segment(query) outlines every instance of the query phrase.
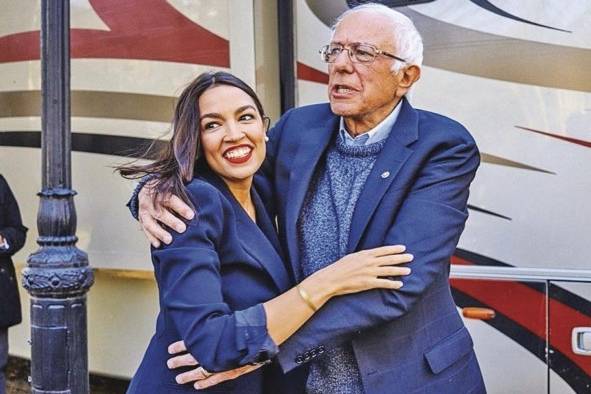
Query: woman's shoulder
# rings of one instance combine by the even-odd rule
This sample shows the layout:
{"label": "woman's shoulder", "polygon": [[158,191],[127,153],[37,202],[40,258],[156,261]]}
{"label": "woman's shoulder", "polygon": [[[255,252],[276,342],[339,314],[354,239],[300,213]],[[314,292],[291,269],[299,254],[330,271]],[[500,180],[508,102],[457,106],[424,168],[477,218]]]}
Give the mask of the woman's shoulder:
{"label": "woman's shoulder", "polygon": [[221,191],[214,185],[204,178],[198,177],[195,178],[185,186],[187,193],[199,215],[199,213],[226,214],[232,211],[231,204]]}
{"label": "woman's shoulder", "polygon": [[193,196],[221,196],[221,192],[213,185],[205,179],[200,177],[195,177],[185,186],[188,193]]}

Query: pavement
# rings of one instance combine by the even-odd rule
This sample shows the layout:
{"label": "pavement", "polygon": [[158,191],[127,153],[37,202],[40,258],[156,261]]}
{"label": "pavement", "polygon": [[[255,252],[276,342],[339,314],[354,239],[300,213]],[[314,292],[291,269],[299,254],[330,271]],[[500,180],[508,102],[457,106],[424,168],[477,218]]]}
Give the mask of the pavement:
{"label": "pavement", "polygon": [[[14,357],[9,357],[6,373],[7,379],[7,394],[28,394],[32,391],[29,383],[30,365],[30,361],[26,359]],[[124,394],[130,381],[94,375],[90,375],[90,393],[95,394]]]}

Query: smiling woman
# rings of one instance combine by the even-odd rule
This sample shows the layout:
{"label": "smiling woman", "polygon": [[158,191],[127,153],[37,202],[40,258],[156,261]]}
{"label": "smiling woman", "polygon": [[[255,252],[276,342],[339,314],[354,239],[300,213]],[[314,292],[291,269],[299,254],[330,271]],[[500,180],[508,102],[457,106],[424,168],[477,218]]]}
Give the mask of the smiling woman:
{"label": "smiling woman", "polygon": [[[196,161],[205,159],[210,168],[226,179],[251,178],[262,163],[265,156],[264,133],[264,111],[262,105],[255,92],[241,80],[226,72],[208,72],[200,75],[185,88],[178,100],[173,117],[173,135],[169,144],[165,144],[154,162],[147,165],[127,165],[117,168],[124,177],[135,178],[145,175],[158,175],[152,184],[154,201],[160,196],[172,193],[179,196],[182,200],[192,205],[183,187],[183,182],[190,182],[194,176]],[[250,151],[246,161],[229,166],[232,162],[223,157],[239,147],[243,147],[244,141],[249,141],[246,146]],[[258,151],[257,160],[248,160],[254,151]],[[222,148],[230,152],[213,152]],[[235,152],[229,156],[237,156]]]}

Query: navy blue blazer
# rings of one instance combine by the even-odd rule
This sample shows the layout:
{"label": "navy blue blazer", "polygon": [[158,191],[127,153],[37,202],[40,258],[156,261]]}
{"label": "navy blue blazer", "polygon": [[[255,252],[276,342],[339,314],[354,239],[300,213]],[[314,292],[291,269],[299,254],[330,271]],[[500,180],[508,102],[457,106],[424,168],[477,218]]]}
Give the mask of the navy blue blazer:
{"label": "navy blue blazer", "polygon": [[[253,222],[231,194],[222,180],[212,173],[203,170],[200,177],[188,184],[186,190],[196,209],[196,217],[188,223],[187,230],[181,234],[173,232],[173,243],[152,250],[152,259],[159,292],[160,311],[155,332],[139,368],[132,380],[127,393],[195,392],[191,384],[179,385],[173,380],[179,372],[169,370],[166,365],[168,345],[182,338],[190,351],[207,371],[221,371],[235,368],[242,365],[264,361],[274,356],[277,350],[266,330],[266,320],[262,303],[285,291],[293,284],[282,258],[275,228],[258,195],[253,188],[252,195],[257,213],[257,223]],[[268,368],[264,367],[239,378],[203,391],[212,392],[263,393],[265,379],[273,386],[280,381],[264,378]]]}
{"label": "navy blue blazer", "polygon": [[[403,279],[404,285],[400,290],[375,290],[333,298],[309,321],[280,347],[278,359],[284,371],[289,371],[319,357],[321,347],[331,347],[349,340],[352,344],[366,393],[484,393],[481,374],[473,350],[472,340],[456,310],[448,280],[450,261],[467,218],[468,189],[479,163],[479,153],[473,139],[465,128],[458,123],[440,115],[415,109],[403,98],[400,114],[365,184],[354,211],[348,243],[348,252],[385,245],[404,244],[414,256],[411,275]],[[266,162],[258,179],[266,193],[274,193],[273,201],[277,210],[280,241],[288,253],[293,275],[300,276],[297,221],[314,170],[338,132],[339,118],[332,113],[328,104],[319,104],[291,110],[283,116],[270,133]]]}

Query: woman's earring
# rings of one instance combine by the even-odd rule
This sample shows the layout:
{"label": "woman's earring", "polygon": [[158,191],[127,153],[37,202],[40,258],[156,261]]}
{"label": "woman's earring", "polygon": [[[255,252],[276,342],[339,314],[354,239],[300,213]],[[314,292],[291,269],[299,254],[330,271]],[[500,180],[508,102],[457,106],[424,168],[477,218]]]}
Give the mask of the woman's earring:
{"label": "woman's earring", "polygon": [[268,142],[269,140],[269,138],[266,134],[264,138],[265,142]]}

